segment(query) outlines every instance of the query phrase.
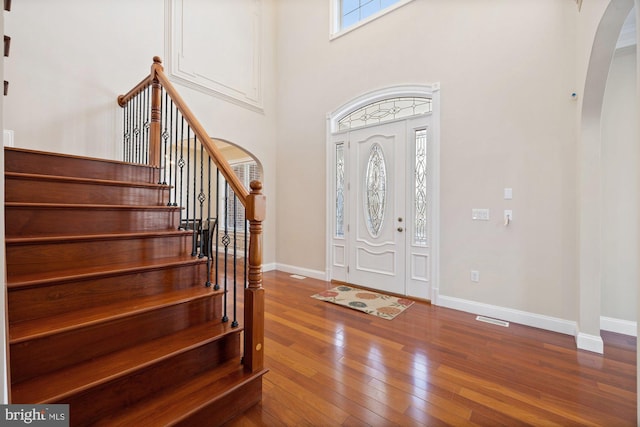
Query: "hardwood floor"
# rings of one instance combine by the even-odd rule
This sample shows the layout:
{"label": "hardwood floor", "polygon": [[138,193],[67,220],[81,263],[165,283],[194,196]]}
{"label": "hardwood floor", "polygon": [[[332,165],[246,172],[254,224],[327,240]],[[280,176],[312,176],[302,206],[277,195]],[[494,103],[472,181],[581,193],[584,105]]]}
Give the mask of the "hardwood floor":
{"label": "hardwood floor", "polygon": [[605,356],[575,349],[574,337],[514,324],[507,328],[478,322],[473,315],[419,302],[391,321],[386,320],[310,298],[312,294],[331,287],[331,283],[310,279],[294,279],[282,272],[268,272],[263,275],[266,295],[265,334],[265,366],[271,370],[264,377],[262,402],[226,425],[230,427],[245,426],[349,426],[530,425],[565,425],[610,426],[636,425],[636,338],[604,332]]}

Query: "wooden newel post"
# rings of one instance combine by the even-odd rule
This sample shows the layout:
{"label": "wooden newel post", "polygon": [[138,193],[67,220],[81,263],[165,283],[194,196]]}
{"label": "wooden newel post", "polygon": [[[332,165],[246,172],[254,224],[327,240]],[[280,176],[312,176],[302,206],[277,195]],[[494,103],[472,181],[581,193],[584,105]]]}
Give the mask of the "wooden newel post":
{"label": "wooden newel post", "polygon": [[248,286],[245,290],[244,305],[245,330],[244,335],[244,365],[247,370],[255,372],[263,369],[264,353],[264,290],[262,286],[262,222],[265,218],[266,208],[266,197],[261,193],[262,183],[258,181],[252,181],[250,185],[251,191],[247,199],[246,214],[249,225],[250,238],[249,243],[249,257]]}
{"label": "wooden newel post", "polygon": [[151,118],[149,134],[149,165],[151,166],[160,167],[161,139],[161,86],[157,76],[157,70],[163,70],[161,58],[156,55],[153,59],[154,62],[151,67],[151,71],[152,81],[151,85],[152,89],[151,96]]}

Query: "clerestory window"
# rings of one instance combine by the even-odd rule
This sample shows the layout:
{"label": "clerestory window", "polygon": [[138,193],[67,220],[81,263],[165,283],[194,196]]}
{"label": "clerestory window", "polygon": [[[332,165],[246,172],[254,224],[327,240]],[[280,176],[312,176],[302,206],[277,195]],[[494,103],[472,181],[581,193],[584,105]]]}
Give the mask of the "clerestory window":
{"label": "clerestory window", "polygon": [[334,11],[334,24],[332,30],[332,36],[336,37],[357,27],[373,20],[413,0],[331,0]]}

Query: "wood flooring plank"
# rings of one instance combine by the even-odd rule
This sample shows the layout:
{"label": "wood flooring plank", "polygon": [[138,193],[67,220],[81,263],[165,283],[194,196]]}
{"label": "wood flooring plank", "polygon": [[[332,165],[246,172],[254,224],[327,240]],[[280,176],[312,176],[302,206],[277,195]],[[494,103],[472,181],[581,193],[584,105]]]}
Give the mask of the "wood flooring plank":
{"label": "wood flooring plank", "polygon": [[265,335],[265,366],[271,370],[264,378],[262,402],[243,415],[229,422],[228,426],[268,425],[273,426],[393,426],[488,426],[563,425],[636,426],[636,338],[604,332],[605,354],[601,355],[575,349],[575,337],[511,323],[509,329],[477,322],[474,315],[419,302],[391,321],[313,299],[311,295],[333,287],[332,283],[308,278],[303,280],[292,279],[286,272],[264,272],[263,283],[266,298]]}

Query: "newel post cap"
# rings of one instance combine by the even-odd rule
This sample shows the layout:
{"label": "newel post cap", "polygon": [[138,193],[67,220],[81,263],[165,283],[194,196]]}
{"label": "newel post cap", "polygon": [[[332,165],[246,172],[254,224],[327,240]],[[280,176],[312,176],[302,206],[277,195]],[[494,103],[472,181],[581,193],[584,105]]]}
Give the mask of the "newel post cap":
{"label": "newel post cap", "polygon": [[266,197],[261,193],[262,187],[262,182],[255,180],[250,183],[251,191],[247,199],[248,203],[247,204],[246,214],[248,220],[259,221],[264,221],[266,212]]}

